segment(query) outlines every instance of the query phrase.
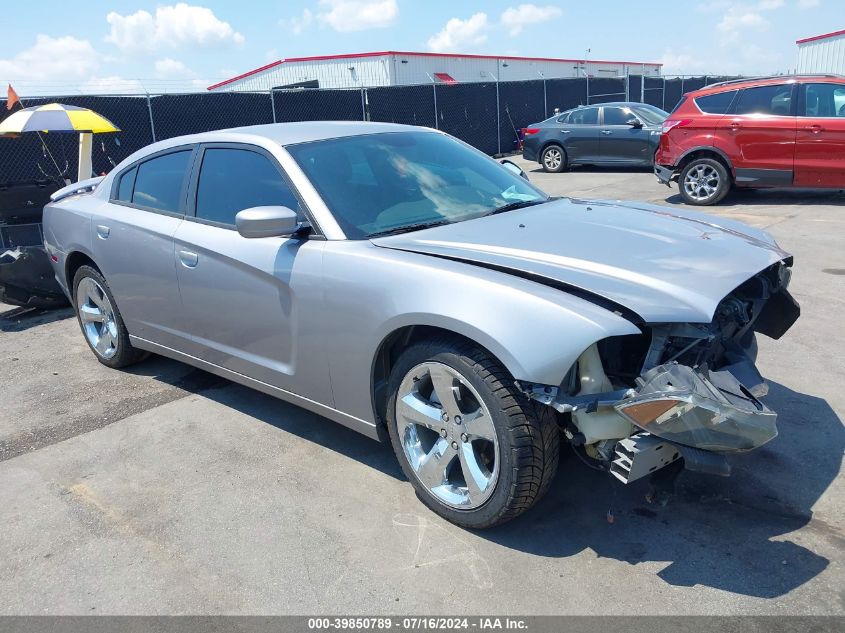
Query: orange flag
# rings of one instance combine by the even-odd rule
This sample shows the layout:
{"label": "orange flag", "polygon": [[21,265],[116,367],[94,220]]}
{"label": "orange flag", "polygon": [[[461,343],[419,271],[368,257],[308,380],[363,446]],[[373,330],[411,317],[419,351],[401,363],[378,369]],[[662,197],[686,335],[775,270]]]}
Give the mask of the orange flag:
{"label": "orange flag", "polygon": [[19,97],[11,85],[9,83],[7,90],[7,101],[6,106],[7,110],[12,110],[15,104],[20,104],[20,99]]}

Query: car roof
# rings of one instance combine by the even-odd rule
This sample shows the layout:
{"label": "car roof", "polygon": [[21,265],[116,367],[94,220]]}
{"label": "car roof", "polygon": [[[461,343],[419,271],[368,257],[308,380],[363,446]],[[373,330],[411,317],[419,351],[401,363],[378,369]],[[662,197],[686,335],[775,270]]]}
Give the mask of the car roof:
{"label": "car roof", "polygon": [[751,87],[774,85],[786,83],[805,83],[822,81],[845,84],[845,76],[830,74],[804,74],[800,75],[783,75],[732,80],[706,86],[698,90],[691,91],[687,94],[694,97]]}
{"label": "car roof", "polygon": [[380,133],[422,131],[435,131],[428,128],[398,124],[362,121],[305,121],[297,122],[268,124],[230,128],[175,137],[155,143],[144,148],[142,153],[147,154],[181,145],[199,143],[242,142],[252,140],[268,140],[283,146],[313,141]]}

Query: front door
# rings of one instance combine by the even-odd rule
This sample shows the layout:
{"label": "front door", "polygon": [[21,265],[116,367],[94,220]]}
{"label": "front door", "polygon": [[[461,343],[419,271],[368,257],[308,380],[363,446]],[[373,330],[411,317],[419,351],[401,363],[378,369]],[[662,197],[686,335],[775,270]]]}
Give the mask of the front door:
{"label": "front door", "polygon": [[795,163],[795,186],[845,188],[845,84],[821,83],[803,85],[803,96],[800,100]]}
{"label": "front door", "polygon": [[[601,128],[600,152],[603,160],[607,162],[641,163],[649,165],[652,161],[651,148],[649,141],[651,131],[644,129],[644,123],[628,108],[616,106],[604,106],[602,114],[603,118]],[[628,122],[635,120],[640,124],[635,127]]]}
{"label": "front door", "polygon": [[303,340],[312,334],[312,325],[300,310],[303,305],[319,305],[321,285],[315,271],[320,271],[324,242],[295,237],[244,238],[235,229],[235,217],[238,212],[250,207],[279,205],[298,210],[300,205],[275,161],[266,151],[247,145],[210,145],[201,148],[198,174],[194,179],[189,195],[189,215],[175,233],[175,262],[184,312],[193,336],[192,355],[229,370],[324,403],[331,403],[327,363],[323,359],[300,353]]}
{"label": "front door", "polygon": [[737,185],[772,186],[792,186],[795,155],[796,125],[795,107],[797,100],[795,84],[777,84],[744,89],[738,96],[732,112],[721,118],[715,127],[719,146],[725,150],[735,170]]}

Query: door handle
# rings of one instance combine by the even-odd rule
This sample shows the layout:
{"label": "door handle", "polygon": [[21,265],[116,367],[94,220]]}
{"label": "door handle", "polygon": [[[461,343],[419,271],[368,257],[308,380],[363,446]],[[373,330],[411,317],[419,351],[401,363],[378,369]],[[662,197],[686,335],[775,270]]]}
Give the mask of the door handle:
{"label": "door handle", "polygon": [[730,127],[731,131],[738,131],[741,127],[741,123],[737,122],[732,122],[731,124],[730,122]]}
{"label": "door handle", "polygon": [[104,240],[108,238],[110,234],[110,227],[103,225],[97,225],[96,229],[98,237]]}
{"label": "door handle", "polygon": [[824,129],[821,125],[815,124],[807,126],[806,127],[805,129],[810,131],[816,134],[820,133]]}
{"label": "door handle", "polygon": [[198,263],[198,254],[189,251],[181,250],[178,253],[179,258],[182,265],[188,268],[195,268]]}
{"label": "door handle", "polygon": [[602,134],[607,135],[611,135],[612,133],[612,131],[610,130],[602,130]]}
{"label": "door handle", "polygon": [[569,130],[561,130],[559,131],[563,134],[568,134],[572,132]]}

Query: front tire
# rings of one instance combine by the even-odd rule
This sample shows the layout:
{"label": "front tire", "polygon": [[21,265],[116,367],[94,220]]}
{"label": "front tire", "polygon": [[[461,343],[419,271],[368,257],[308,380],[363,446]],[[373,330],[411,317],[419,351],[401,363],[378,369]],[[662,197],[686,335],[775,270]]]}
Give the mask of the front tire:
{"label": "front tire", "polygon": [[74,305],[81,330],[88,345],[99,361],[110,368],[121,368],[135,363],[146,357],[146,353],[133,347],[129,340],[129,335],[108,284],[99,271],[90,266],[84,265],[79,268],[74,277],[73,284]]}
{"label": "front tire", "polygon": [[559,173],[565,171],[567,164],[567,156],[565,151],[560,145],[552,144],[543,149],[541,154],[540,161],[544,171],[552,173]]}
{"label": "front tire", "polygon": [[513,378],[501,364],[485,350],[457,339],[443,338],[414,344],[402,354],[391,372],[388,389],[387,422],[392,446],[403,470],[421,501],[439,515],[460,526],[470,528],[492,527],[514,518],[533,506],[547,491],[557,470],[559,453],[559,431],[553,410],[531,401],[515,387]]}
{"label": "front tire", "polygon": [[698,158],[689,162],[682,170],[678,179],[679,189],[682,197],[686,203],[697,206],[704,206],[716,204],[722,200],[728,193],[731,187],[731,178],[725,166],[718,160],[711,158]]}

